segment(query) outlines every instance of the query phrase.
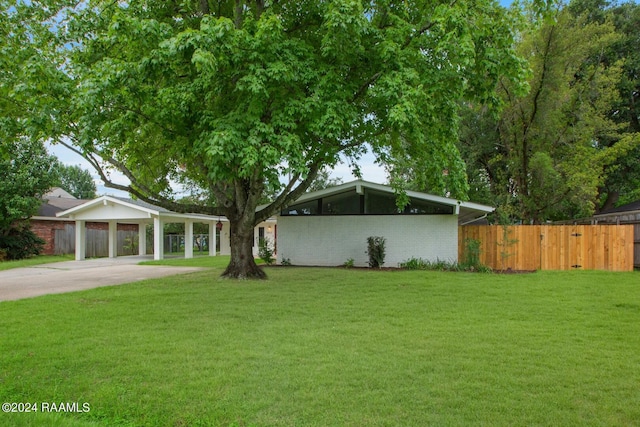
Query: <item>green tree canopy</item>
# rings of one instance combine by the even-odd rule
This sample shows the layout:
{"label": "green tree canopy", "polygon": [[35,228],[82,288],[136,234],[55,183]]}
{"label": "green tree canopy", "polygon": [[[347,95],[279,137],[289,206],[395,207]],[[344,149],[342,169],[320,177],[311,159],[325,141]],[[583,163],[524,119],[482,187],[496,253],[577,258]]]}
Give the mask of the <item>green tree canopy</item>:
{"label": "green tree canopy", "polygon": [[55,181],[55,174],[52,169],[52,165],[55,159],[49,155],[42,144],[23,139],[14,141],[0,140],[0,260],[6,257],[10,259],[17,259],[39,253],[41,242],[28,227],[28,220],[37,213],[38,209],[43,202],[42,197],[52,186]]}
{"label": "green tree canopy", "polygon": [[75,165],[65,165],[59,162],[55,165],[55,171],[57,175],[57,185],[78,199],[92,199],[96,197],[96,192],[97,190],[91,174],[87,170]]}
{"label": "green tree canopy", "polygon": [[13,142],[3,141],[0,145],[0,192],[0,233],[8,231],[17,222],[26,221],[37,212],[42,202],[42,197],[52,186],[55,182],[55,174],[52,165],[56,159],[49,155],[44,147],[39,143],[22,140]]}
{"label": "green tree canopy", "polygon": [[498,205],[515,219],[536,222],[584,217],[592,214],[598,205],[598,196],[614,165],[625,161],[640,142],[636,134],[628,133],[619,121],[613,119],[611,112],[620,102],[618,87],[624,73],[624,58],[608,58],[606,53],[622,39],[610,20],[594,21],[586,14],[575,15],[570,8],[559,8],[549,19],[532,21],[519,42],[518,50],[528,61],[532,72],[528,80],[530,89],[526,96],[520,96],[508,82],[501,83],[501,93],[506,106],[498,115],[479,104],[466,104],[459,145],[467,164],[472,191],[480,198]]}
{"label": "green tree canopy", "polygon": [[[638,44],[640,37],[640,4],[630,1],[620,3],[602,0],[574,0],[570,5],[570,10],[576,15],[584,15],[591,22],[611,22],[615,27],[619,37],[608,49],[600,53],[603,61],[607,63],[622,61],[622,75],[617,85],[618,99],[608,112],[608,117],[619,125],[618,132],[608,135],[598,135],[598,141],[604,147],[612,147],[631,135],[640,138],[640,51]],[[624,156],[620,156],[605,168],[606,176],[599,190],[597,209],[607,209],[616,205],[628,203],[640,199],[640,142]]]}
{"label": "green tree canopy", "polygon": [[[32,100],[44,122],[32,130],[73,148],[92,162],[108,186],[125,190],[141,199],[173,209],[225,215],[231,222],[231,262],[224,275],[231,277],[264,277],[251,256],[253,227],[301,195],[312,183],[321,168],[334,166],[343,155],[356,162],[368,142],[382,162],[391,163],[400,159],[423,160],[428,171],[440,171],[460,162],[455,143],[459,102],[462,98],[494,104],[496,83],[502,77],[515,88],[523,76],[523,64],[513,51],[512,15],[493,0],[274,1],[256,0],[115,2],[111,1],[67,2],[60,0],[36,0],[15,5],[4,1],[3,13],[29,31],[28,44],[46,53],[28,57],[46,71],[47,79],[27,82],[48,95],[42,100]],[[173,181],[195,185],[214,197],[215,203],[185,205],[174,201],[171,186]],[[110,181],[107,168],[118,168],[132,183],[126,187]],[[448,185],[464,188],[464,170],[451,168]],[[278,194],[271,203],[255,211],[264,193]]]}

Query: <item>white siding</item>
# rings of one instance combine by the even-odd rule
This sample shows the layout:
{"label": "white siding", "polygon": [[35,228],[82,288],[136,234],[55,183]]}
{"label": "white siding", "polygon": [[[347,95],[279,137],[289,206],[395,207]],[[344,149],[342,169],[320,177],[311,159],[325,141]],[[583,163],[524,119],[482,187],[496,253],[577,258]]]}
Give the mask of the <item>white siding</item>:
{"label": "white siding", "polygon": [[[259,224],[254,228],[254,242],[253,253],[256,258],[258,256],[259,232],[260,227],[265,227],[265,237],[269,239],[272,244],[276,243],[276,233],[277,221],[270,219]],[[228,221],[224,221],[220,234],[220,255],[231,255],[230,242],[230,224]],[[215,223],[213,225],[215,228]]]}
{"label": "white siding", "polygon": [[264,228],[264,237],[269,240],[270,244],[275,251],[276,248],[276,235],[275,235],[277,224],[275,220],[268,220],[257,225],[254,229],[254,242],[253,253],[256,258],[259,254],[259,245],[260,241],[259,236],[259,228]]}
{"label": "white siding", "polygon": [[353,258],[356,266],[368,266],[367,245],[367,238],[371,236],[381,236],[386,238],[386,253],[385,266],[397,267],[399,263],[413,257],[431,260],[457,261],[458,244],[456,215],[408,215],[386,216],[278,216],[278,263],[287,258],[293,265],[337,266],[344,264],[348,259]]}

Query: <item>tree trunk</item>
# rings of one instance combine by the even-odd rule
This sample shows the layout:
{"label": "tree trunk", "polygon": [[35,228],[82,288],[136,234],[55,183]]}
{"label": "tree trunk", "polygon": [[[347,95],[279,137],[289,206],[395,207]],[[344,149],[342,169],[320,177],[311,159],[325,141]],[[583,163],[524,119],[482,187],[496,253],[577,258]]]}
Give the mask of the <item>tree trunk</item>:
{"label": "tree trunk", "polygon": [[607,193],[607,197],[606,199],[601,207],[596,207],[596,212],[594,213],[599,213],[613,208],[616,202],[618,201],[620,194],[618,191],[610,191]]}
{"label": "tree trunk", "polygon": [[231,259],[229,264],[223,273],[221,277],[236,279],[266,279],[267,277],[262,268],[258,267],[254,260],[253,253],[254,233],[253,226],[241,226],[238,222],[230,219],[230,232],[231,254]]}

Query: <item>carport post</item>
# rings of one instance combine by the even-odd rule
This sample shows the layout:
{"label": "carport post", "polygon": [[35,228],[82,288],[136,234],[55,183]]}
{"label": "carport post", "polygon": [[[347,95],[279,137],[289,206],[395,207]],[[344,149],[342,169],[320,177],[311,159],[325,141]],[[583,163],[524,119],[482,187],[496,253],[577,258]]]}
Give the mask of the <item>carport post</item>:
{"label": "carport post", "polygon": [[109,221],[108,226],[108,254],[109,258],[117,258],[117,221]]}
{"label": "carport post", "polygon": [[185,258],[193,258],[193,220],[189,219],[185,219]]}
{"label": "carport post", "polygon": [[160,260],[164,258],[163,235],[164,237],[163,226],[163,221],[158,217],[154,217],[154,260]]}
{"label": "carport post", "polygon": [[217,245],[216,238],[216,226],[215,222],[211,221],[209,223],[209,237],[208,241],[209,247],[209,256],[215,256],[216,254],[216,249]]}
{"label": "carport post", "polygon": [[75,260],[78,261],[84,260],[86,256],[86,225],[85,221],[81,220],[75,220]]}
{"label": "carport post", "polygon": [[146,255],[146,224],[141,222],[138,226],[139,240],[138,244],[139,248],[139,255],[141,256]]}

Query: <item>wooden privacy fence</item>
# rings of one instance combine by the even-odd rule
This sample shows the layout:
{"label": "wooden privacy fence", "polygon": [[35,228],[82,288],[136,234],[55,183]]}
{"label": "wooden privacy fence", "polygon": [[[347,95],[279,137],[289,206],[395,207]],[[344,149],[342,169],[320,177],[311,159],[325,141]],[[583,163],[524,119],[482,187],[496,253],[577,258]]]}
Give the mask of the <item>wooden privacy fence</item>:
{"label": "wooden privacy fence", "polygon": [[562,225],[476,226],[459,226],[459,258],[462,263],[465,257],[466,239],[474,239],[480,241],[480,262],[496,270],[590,270],[633,271],[634,261],[634,229],[632,225]]}

